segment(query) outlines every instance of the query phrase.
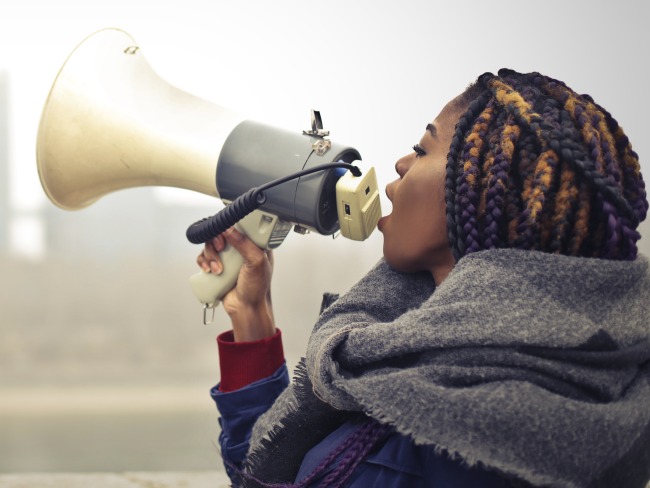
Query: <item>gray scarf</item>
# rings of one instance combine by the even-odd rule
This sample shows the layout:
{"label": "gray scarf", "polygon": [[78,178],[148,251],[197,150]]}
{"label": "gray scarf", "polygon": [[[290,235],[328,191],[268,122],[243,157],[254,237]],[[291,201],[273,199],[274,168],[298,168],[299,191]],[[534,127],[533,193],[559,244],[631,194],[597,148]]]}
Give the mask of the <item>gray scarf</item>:
{"label": "gray scarf", "polygon": [[255,426],[246,469],[267,482],[292,481],[306,451],[355,412],[361,412],[393,427],[396,431],[474,467],[479,463],[512,479],[538,486],[567,487],[643,487],[650,476],[650,275],[646,258],[625,262],[560,256],[528,251],[500,250],[477,252],[461,259],[446,280],[436,290],[429,274],[404,274],[392,271],[383,260],[368,275],[321,314],[309,342],[305,364],[299,366],[293,383]]}

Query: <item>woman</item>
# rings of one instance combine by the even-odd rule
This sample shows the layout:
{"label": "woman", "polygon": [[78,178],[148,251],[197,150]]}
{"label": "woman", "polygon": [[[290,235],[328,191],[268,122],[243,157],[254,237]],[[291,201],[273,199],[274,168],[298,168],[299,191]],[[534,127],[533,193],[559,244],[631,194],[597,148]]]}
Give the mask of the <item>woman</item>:
{"label": "woman", "polygon": [[270,293],[272,258],[233,229],[209,243],[197,260],[204,271],[221,272],[218,253],[228,241],[246,258],[236,287],[222,301],[234,328],[218,338],[223,381],[211,391],[222,416],[221,451],[234,483],[249,486],[381,486],[500,487],[504,486],[643,487],[650,477],[650,279],[647,260],[636,256],[637,224],[645,218],[648,204],[636,154],[616,121],[587,95],[578,95],[561,82],[541,75],[500,70],[498,76],[487,73],[445,106],[410,154],[396,162],[399,178],[386,187],[394,210],[378,223],[384,238],[384,259],[344,296],[327,302],[310,338],[306,357],[289,387],[279,331],[275,328]]}

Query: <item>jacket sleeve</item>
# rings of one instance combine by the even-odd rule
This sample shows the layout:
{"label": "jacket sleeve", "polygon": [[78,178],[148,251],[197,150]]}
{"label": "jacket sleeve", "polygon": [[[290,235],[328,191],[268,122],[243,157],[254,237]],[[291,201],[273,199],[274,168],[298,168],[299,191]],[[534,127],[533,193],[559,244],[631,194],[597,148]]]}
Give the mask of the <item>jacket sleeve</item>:
{"label": "jacket sleeve", "polygon": [[284,364],[270,376],[257,381],[237,390],[228,392],[221,392],[218,384],[211,389],[211,395],[220,414],[219,422],[221,427],[219,442],[222,456],[227,473],[232,479],[233,469],[240,469],[248,450],[252,427],[260,416],[274,403],[276,399],[289,384],[289,377],[287,368]]}

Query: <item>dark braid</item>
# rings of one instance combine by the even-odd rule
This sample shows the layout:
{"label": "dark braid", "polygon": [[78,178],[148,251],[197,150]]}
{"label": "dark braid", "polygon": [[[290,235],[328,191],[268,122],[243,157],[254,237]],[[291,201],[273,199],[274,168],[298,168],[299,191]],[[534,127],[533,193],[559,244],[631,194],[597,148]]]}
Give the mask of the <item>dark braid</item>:
{"label": "dark braid", "polygon": [[570,255],[632,260],[636,257],[639,234],[635,228],[647,216],[648,204],[638,158],[625,134],[614,118],[587,95],[579,95],[562,82],[536,73],[523,74],[504,69],[496,76],[486,72],[460,97],[467,109],[459,118],[448,154],[445,192],[449,241],[456,260],[466,254],[485,249],[510,247]]}
{"label": "dark braid", "polygon": [[[507,177],[512,156],[513,143],[519,138],[519,130],[515,127],[511,130],[506,130],[500,135],[495,131],[493,138],[490,142],[490,147],[484,169],[483,189],[479,209],[479,215],[485,215],[484,235],[481,240],[482,248],[489,249],[500,247],[501,241],[500,236],[501,232],[500,223],[504,204],[503,200],[506,192],[508,182]],[[504,123],[510,128],[512,120],[509,120]]]}
{"label": "dark braid", "polygon": [[[478,117],[468,136],[463,155],[464,171],[459,175],[460,181],[457,199],[462,209],[458,224],[459,235],[466,243],[468,253],[479,249],[478,234],[476,226],[477,215],[479,204],[479,184],[480,175],[478,162],[483,150],[483,145],[491,119],[492,109],[488,106]],[[487,159],[493,161],[494,157]]]}
{"label": "dark braid", "polygon": [[[447,221],[449,237],[450,242],[457,242],[456,236],[460,233],[460,227],[461,223],[459,219],[461,212],[461,202],[457,200],[456,195],[459,181],[463,178],[456,163],[461,154],[460,147],[465,139],[465,135],[473,121],[477,116],[483,110],[490,98],[489,94],[484,94],[470,103],[469,107],[465,114],[461,116],[457,124],[448,155],[445,196],[447,209],[454,208],[454,212],[447,211]],[[458,259],[460,255],[464,254],[465,246],[464,240],[459,242],[462,251],[453,251],[461,253],[455,258]]]}

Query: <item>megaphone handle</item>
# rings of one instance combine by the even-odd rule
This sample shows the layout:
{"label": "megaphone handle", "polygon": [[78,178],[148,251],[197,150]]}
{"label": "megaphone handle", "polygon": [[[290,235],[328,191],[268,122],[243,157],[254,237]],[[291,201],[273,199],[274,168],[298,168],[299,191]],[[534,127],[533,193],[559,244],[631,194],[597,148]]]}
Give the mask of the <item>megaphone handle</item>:
{"label": "megaphone handle", "polygon": [[[235,286],[244,258],[228,243],[225,248],[220,254],[223,266],[222,274],[215,274],[202,271],[190,277],[190,284],[195,295],[204,306],[204,323],[208,323],[206,311],[217,307],[223,296]],[[245,234],[257,245],[262,248],[268,248],[277,247],[286,234],[290,225],[282,221],[276,216],[260,210],[255,210],[234,226],[237,230]],[[278,240],[278,230],[282,238]]]}

